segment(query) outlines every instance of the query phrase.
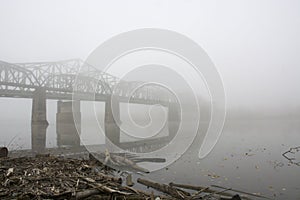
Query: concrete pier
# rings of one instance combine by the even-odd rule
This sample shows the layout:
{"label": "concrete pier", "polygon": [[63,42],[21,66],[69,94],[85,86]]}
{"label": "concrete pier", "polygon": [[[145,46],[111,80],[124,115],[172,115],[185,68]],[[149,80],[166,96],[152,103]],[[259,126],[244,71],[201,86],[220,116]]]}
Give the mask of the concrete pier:
{"label": "concrete pier", "polygon": [[32,109],[31,130],[31,147],[33,151],[40,152],[44,151],[46,147],[46,132],[48,125],[46,109],[46,92],[44,89],[40,88],[35,90],[32,101]]}
{"label": "concrete pier", "polygon": [[65,146],[65,145],[70,146],[80,146],[81,123],[81,121],[80,102],[78,101],[58,101],[57,104],[56,125],[57,139],[57,143],[58,147]]}
{"label": "concrete pier", "polygon": [[176,134],[178,132],[181,119],[180,107],[179,104],[175,103],[170,103],[168,109],[168,122],[169,136],[171,140]]}
{"label": "concrete pier", "polygon": [[31,127],[31,146],[32,150],[36,152],[40,152],[40,153],[44,151],[46,147],[46,133],[48,125],[49,124],[32,124]]}
{"label": "concrete pier", "polygon": [[[120,102],[115,99],[114,98],[112,102],[111,99],[108,99],[105,103],[105,120],[104,118],[105,124],[105,133],[106,139],[110,140],[105,143],[110,142],[116,145],[119,145],[120,141],[120,128],[117,122],[120,122]],[[113,115],[113,111],[114,110],[114,113]],[[112,108],[113,106],[113,110],[112,110]]]}
{"label": "concrete pier", "polygon": [[32,124],[36,124],[40,125],[42,124],[46,124],[48,125],[46,110],[46,90],[41,88],[37,89],[36,89],[33,96],[32,105],[32,121],[31,119]]}

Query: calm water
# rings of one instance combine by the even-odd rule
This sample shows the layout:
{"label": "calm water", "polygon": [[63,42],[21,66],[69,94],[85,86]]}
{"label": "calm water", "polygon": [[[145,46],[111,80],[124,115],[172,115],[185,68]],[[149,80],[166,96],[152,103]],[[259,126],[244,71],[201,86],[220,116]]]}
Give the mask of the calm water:
{"label": "calm water", "polygon": [[[300,138],[300,121],[240,121],[238,122],[226,122],[222,135],[218,143],[211,153],[205,158],[201,160],[197,159],[198,148],[197,144],[193,145],[190,151],[177,162],[170,166],[168,170],[162,170],[155,173],[155,177],[163,182],[177,182],[196,185],[218,185],[250,192],[255,192],[278,199],[300,199],[300,167],[295,165],[289,165],[287,160],[280,155],[291,147],[299,146]],[[300,162],[300,151],[297,156]]]}
{"label": "calm water", "polygon": [[[262,120],[260,121],[227,121],[220,139],[218,143],[210,154],[202,160],[198,159],[199,144],[196,142],[192,145],[189,151],[178,160],[167,168],[151,173],[150,178],[162,182],[173,182],[197,185],[218,185],[250,192],[254,192],[278,199],[300,199],[300,167],[295,165],[289,165],[288,161],[280,155],[291,147],[299,146],[300,138],[300,121],[294,120]],[[6,145],[14,138],[9,147],[11,149],[26,149],[31,148],[31,143],[30,122],[23,122],[1,121],[0,145]],[[57,144],[55,124],[50,124],[47,130],[46,147],[55,147]],[[93,132],[93,129],[84,128],[86,132]]]}

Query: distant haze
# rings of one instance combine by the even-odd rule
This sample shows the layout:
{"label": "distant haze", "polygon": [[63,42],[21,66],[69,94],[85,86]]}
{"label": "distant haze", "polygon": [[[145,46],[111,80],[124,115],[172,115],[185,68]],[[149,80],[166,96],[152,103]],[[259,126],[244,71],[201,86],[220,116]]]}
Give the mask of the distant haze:
{"label": "distant haze", "polygon": [[[215,64],[223,80],[226,92],[228,109],[238,112],[244,110],[251,112],[268,113],[299,113],[300,109],[300,55],[300,2],[290,0],[284,1],[270,0],[262,1],[258,0],[240,1],[200,1],[196,0],[182,1],[175,0],[165,1],[156,0],[150,1],[141,1],[137,0],[127,1],[70,1],[53,0],[43,1],[33,0],[21,1],[12,0],[0,2],[0,61],[15,62],[53,61],[75,58],[85,59],[100,44],[111,37],[126,31],[142,28],[160,28],[172,30],[185,35],[198,43],[207,53]],[[0,97],[0,106],[1,112],[0,119],[19,118],[29,118],[31,102],[17,99],[11,101]],[[55,112],[55,101],[47,106]],[[17,117],[12,111],[12,109],[20,113]]]}

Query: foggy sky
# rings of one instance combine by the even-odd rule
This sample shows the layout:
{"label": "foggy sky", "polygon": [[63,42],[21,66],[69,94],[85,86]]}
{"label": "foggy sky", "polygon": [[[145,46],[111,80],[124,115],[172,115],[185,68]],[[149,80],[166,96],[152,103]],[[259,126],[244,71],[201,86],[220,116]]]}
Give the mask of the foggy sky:
{"label": "foggy sky", "polygon": [[[300,1],[255,0],[241,1],[219,1],[177,0],[163,1],[159,0],[143,1],[138,0],[122,1],[70,1],[52,0],[47,1],[29,0],[25,1],[3,0],[0,3],[0,59],[9,62],[53,61],[74,58],[84,59],[100,44],[111,37],[126,31],[142,28],[160,28],[172,30],[185,35],[198,43],[207,53],[215,64],[223,80],[227,98],[227,107],[237,109],[261,109],[279,111],[300,109],[300,91],[299,87],[300,61]],[[30,101],[10,100],[0,97],[0,110],[8,114],[4,117],[1,113],[0,118],[5,118],[11,116],[9,110],[16,109],[20,115],[27,112],[31,105]]]}

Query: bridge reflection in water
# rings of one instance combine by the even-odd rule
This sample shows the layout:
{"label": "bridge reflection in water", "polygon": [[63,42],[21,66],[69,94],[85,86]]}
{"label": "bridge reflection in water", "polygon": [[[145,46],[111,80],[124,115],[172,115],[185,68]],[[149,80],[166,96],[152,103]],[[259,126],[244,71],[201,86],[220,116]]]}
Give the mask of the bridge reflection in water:
{"label": "bridge reflection in water", "polygon": [[[174,137],[178,129],[180,118],[179,107],[175,97],[169,93],[166,89],[159,86],[150,85],[146,85],[142,82],[124,81],[104,72],[100,71],[92,66],[79,60],[69,60],[57,62],[23,63],[14,64],[0,61],[0,97],[21,98],[28,98],[32,99],[32,134],[32,151],[40,152],[46,149],[46,131],[48,126],[46,104],[48,99],[58,100],[57,104],[56,125],[58,148],[67,145],[80,146],[81,122],[80,101],[100,101],[105,102],[105,116],[104,120],[105,128],[105,134],[109,141],[124,149],[138,152],[142,152],[146,149],[154,150],[164,145]],[[169,135],[158,139],[148,139],[131,142],[120,142],[120,129],[117,122],[120,118],[120,103],[128,103],[150,105],[160,104],[168,109],[168,117]],[[76,101],[72,98],[76,92]],[[111,103],[113,103],[114,115],[113,115]],[[91,93],[94,98],[90,99]]]}

